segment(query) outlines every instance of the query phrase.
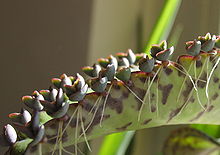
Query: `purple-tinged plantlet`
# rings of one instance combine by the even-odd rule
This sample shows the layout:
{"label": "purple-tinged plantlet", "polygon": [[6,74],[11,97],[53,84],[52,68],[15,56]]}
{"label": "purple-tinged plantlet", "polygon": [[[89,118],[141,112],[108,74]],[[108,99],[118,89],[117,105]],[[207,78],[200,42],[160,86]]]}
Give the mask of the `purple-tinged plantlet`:
{"label": "purple-tinged plantlet", "polygon": [[99,93],[104,92],[105,89],[107,85],[108,79],[107,77],[97,77],[99,78],[95,78],[91,79],[90,84],[93,91],[94,89],[94,91]]}
{"label": "purple-tinged plantlet", "polygon": [[100,76],[103,77],[107,77],[108,81],[112,81],[114,78],[116,71],[115,70],[115,66],[112,64],[107,64],[109,65],[105,68],[107,69],[103,69],[100,73]]}
{"label": "purple-tinged plantlet", "polygon": [[128,67],[123,67],[119,68],[119,69],[117,73],[116,72],[116,77],[121,80],[124,81],[128,81],[130,79],[131,73],[131,69]]}
{"label": "purple-tinged plantlet", "polygon": [[199,55],[199,54],[201,50],[201,42],[196,40],[192,41],[190,41],[186,42],[186,50],[189,55],[195,56]]}
{"label": "purple-tinged plantlet", "polygon": [[90,66],[83,67],[82,70],[85,74],[91,77],[98,77],[99,73],[101,70],[101,69],[100,65],[94,64],[92,67]]}
{"label": "purple-tinged plantlet", "polygon": [[152,72],[153,68],[154,68],[155,60],[152,56],[152,58],[149,58],[149,57],[145,55],[145,56],[140,59],[138,65],[139,65],[139,69],[144,72],[148,72],[146,73]]}
{"label": "purple-tinged plantlet", "polygon": [[127,58],[123,57],[119,59],[118,64],[121,68],[121,66],[128,67],[130,66],[130,64]]}
{"label": "purple-tinged plantlet", "polygon": [[[41,92],[45,99],[44,101],[41,101],[41,103],[44,107],[44,109],[51,117],[55,118],[59,118],[65,115],[68,109],[69,105],[68,101],[67,103],[68,98],[64,93],[62,88],[59,88],[59,91],[53,88],[48,89],[50,90],[42,90],[41,89],[40,94]],[[53,98],[53,100],[51,100],[51,95]]]}
{"label": "purple-tinged plantlet", "polygon": [[39,110],[37,111],[43,110],[43,106],[41,105],[40,101],[44,100],[44,98],[41,94],[40,95],[38,91],[34,91],[33,96],[24,96],[22,97],[22,101],[25,105],[34,110]]}
{"label": "purple-tinged plantlet", "polygon": [[12,113],[8,115],[10,116],[8,116],[13,122],[14,123],[24,125],[28,123],[29,121],[30,123],[31,118],[31,114],[26,110],[22,108],[21,112],[19,113]]}
{"label": "purple-tinged plantlet", "polygon": [[51,80],[53,84],[56,88],[63,88],[65,84],[66,85],[72,85],[72,81],[76,80],[73,78],[75,77],[69,76],[69,77],[65,74],[63,74],[59,77],[61,78],[52,78],[52,80]]}
{"label": "purple-tinged plantlet", "polygon": [[152,45],[151,50],[150,49],[151,56],[160,61],[167,61],[169,57],[173,52],[174,51],[174,47],[173,46],[169,48],[167,48],[167,43],[166,41],[162,41],[161,43],[157,45],[156,43],[156,45]]}
{"label": "purple-tinged plantlet", "polygon": [[215,45],[216,40],[216,36],[214,34],[212,37],[210,33],[208,33],[204,36],[200,36],[198,37],[198,41],[202,42],[201,43],[201,50],[207,52],[213,49]]}

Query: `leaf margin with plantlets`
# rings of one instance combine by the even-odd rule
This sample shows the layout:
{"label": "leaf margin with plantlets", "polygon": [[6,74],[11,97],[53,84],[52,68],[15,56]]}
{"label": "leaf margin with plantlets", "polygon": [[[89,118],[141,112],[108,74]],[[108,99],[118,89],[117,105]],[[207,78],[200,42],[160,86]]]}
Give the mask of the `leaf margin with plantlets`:
{"label": "leaf margin with plantlets", "polygon": [[[33,114],[28,117],[29,122],[21,122],[22,119],[18,118],[13,123],[19,135],[19,139],[15,142],[10,142],[10,146],[9,150],[16,150],[16,146],[22,140],[30,138],[33,141],[28,146],[26,152],[34,154],[40,148],[43,153],[57,151],[64,151],[64,147],[75,144],[75,150],[77,153],[77,143],[89,140],[102,135],[116,132],[133,130],[164,125],[179,124],[208,123],[219,124],[210,114],[209,111],[217,113],[218,111],[213,105],[218,97],[216,93],[207,96],[207,85],[204,86],[204,79],[200,79],[200,73],[202,78],[205,63],[211,71],[205,76],[210,77],[208,85],[212,86],[218,90],[218,82],[219,82],[217,66],[220,52],[218,45],[214,46],[219,37],[212,36],[208,33],[205,37],[200,37],[195,41],[187,42],[186,49],[189,55],[180,56],[177,62],[172,62],[168,60],[169,56],[173,53],[174,47],[167,48],[167,44],[165,40],[160,45],[152,45],[150,58],[145,54],[135,54],[130,50],[126,53],[117,53],[117,58],[111,55],[107,58],[103,58],[98,60],[100,67],[96,64],[91,67],[84,67],[83,70],[86,74],[93,77],[86,80],[78,73],[74,76],[68,76],[64,74],[59,78],[52,78],[53,86],[46,90],[36,91],[30,96],[24,96],[22,99],[24,104],[33,110]],[[169,94],[175,94],[177,98],[179,96],[171,91],[175,89],[182,89],[174,84],[182,81],[184,91],[188,90],[194,99],[185,92],[185,96],[181,94],[179,102],[172,106],[172,99]],[[21,114],[13,114],[13,118],[18,116],[26,117]],[[160,111],[166,108],[169,109],[167,113]],[[208,98],[207,104],[201,103]],[[43,123],[39,123],[44,119],[46,115],[46,119]],[[3,134],[2,138],[9,137]],[[202,102],[198,100],[202,96]],[[214,74],[212,78],[209,74]],[[213,100],[210,105],[209,100]],[[146,104],[148,100],[151,102]],[[72,114],[76,114],[77,118]]]}

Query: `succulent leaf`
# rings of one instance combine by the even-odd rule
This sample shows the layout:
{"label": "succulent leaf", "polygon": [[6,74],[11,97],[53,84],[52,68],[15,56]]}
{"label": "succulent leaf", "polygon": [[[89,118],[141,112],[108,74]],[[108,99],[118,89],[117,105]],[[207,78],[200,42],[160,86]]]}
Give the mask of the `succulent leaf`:
{"label": "succulent leaf", "polygon": [[[110,133],[147,128],[165,125],[204,123],[220,124],[219,119],[220,105],[218,104],[219,100],[219,71],[220,51],[216,37],[208,34],[204,37],[200,37],[196,40],[187,43],[186,49],[189,55],[184,55],[179,57],[177,62],[168,61],[169,56],[174,51],[173,47],[167,49],[167,43],[164,41],[158,45],[153,45],[151,49],[151,54],[153,58],[146,57],[145,54],[134,54],[130,52],[118,54],[119,61],[112,54],[107,58],[99,59],[99,64],[103,67],[96,77],[86,80],[79,74],[74,77],[64,74],[59,78],[52,79],[52,83],[58,90],[51,87],[49,90],[35,91],[32,96],[24,96],[22,100],[24,104],[33,109],[32,116],[25,112],[9,114],[9,118],[20,121],[23,116],[22,124],[15,124],[17,130],[24,135],[17,140],[17,136],[10,136],[16,134],[16,131],[7,126],[4,131],[3,136],[11,146],[8,150],[16,154],[23,154],[27,152],[34,155],[37,147],[41,146],[43,153],[51,153],[54,148],[57,136],[64,147],[85,141],[82,131],[86,134],[88,140]],[[57,131],[66,129],[60,136]],[[123,59],[123,66],[119,65]],[[152,71],[154,74],[147,74]],[[85,127],[84,132],[81,126]],[[155,59],[159,60],[155,64]],[[99,127],[101,123],[103,127]],[[213,41],[216,47],[214,48]],[[200,52],[201,47],[203,51]],[[77,115],[74,115],[76,111]]]}
{"label": "succulent leaf", "polygon": [[201,50],[201,42],[199,41],[193,40],[195,41],[192,41],[186,42],[186,47],[187,53],[193,56],[195,56],[199,55],[199,54]]}
{"label": "succulent leaf", "polygon": [[128,67],[122,67],[121,70],[120,68],[116,74],[116,77],[121,80],[124,81],[128,81],[130,79],[131,73],[131,69]]}
{"label": "succulent leaf", "polygon": [[91,86],[92,90],[96,91],[94,92],[99,92],[100,93],[104,91],[107,85],[108,80],[107,77],[100,77],[102,78],[97,78],[91,79]]}
{"label": "succulent leaf", "polygon": [[154,58],[150,58],[147,56],[148,57],[144,57],[140,59],[139,64],[139,68],[141,71],[146,72],[148,73],[153,71],[155,60]]}
{"label": "succulent leaf", "polygon": [[136,56],[132,50],[130,49],[128,49],[127,52],[127,58],[130,64],[134,64],[136,60]]}

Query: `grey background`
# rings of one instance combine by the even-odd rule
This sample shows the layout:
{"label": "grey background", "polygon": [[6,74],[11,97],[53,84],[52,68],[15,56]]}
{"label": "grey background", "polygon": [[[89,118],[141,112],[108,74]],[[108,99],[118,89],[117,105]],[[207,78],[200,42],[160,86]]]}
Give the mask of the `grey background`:
{"label": "grey background", "polygon": [[0,96],[1,101],[0,116],[1,119],[0,126],[6,123],[7,115],[12,112],[19,112],[22,105],[21,98],[24,95],[30,94],[35,90],[47,89],[50,84],[51,77],[58,77],[63,73],[71,74],[72,75],[79,71],[82,66],[86,64],[86,57],[88,50],[89,31],[91,6],[92,1],[80,0],[66,0],[62,1],[58,0],[40,0],[34,1],[26,0],[12,1],[0,1],[0,54],[0,73],[1,71],[0,82],[1,87]]}

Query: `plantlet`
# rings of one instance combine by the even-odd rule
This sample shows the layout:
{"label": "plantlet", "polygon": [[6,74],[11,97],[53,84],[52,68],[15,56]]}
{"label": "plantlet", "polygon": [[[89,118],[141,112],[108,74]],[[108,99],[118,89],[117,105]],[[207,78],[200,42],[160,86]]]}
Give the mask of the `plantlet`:
{"label": "plantlet", "polygon": [[168,47],[166,40],[157,45],[152,45],[150,51],[150,55],[143,54],[134,54],[130,49],[125,53],[119,53],[115,56],[111,55],[107,58],[98,59],[98,64],[81,68],[88,77],[84,78],[78,73],[74,76],[67,76],[65,73],[58,78],[52,78],[52,85],[46,90],[34,91],[32,95],[23,97],[22,102],[32,110],[31,114],[23,108],[20,113],[14,113],[9,115],[14,127],[8,124],[4,127],[4,131],[1,137],[1,145],[9,147],[8,154],[52,154],[65,152],[70,153],[64,148],[69,146],[74,145],[72,152],[77,153],[79,150],[77,146],[79,142],[85,142],[90,150],[88,141],[102,135],[117,132],[147,128],[165,125],[180,124],[219,124],[219,114],[220,109],[219,100],[220,79],[218,66],[220,58],[219,40],[219,36],[211,36],[209,33],[192,41],[186,42],[186,50],[189,55],[180,55],[176,63],[168,60],[170,55],[174,52],[174,47]]}

